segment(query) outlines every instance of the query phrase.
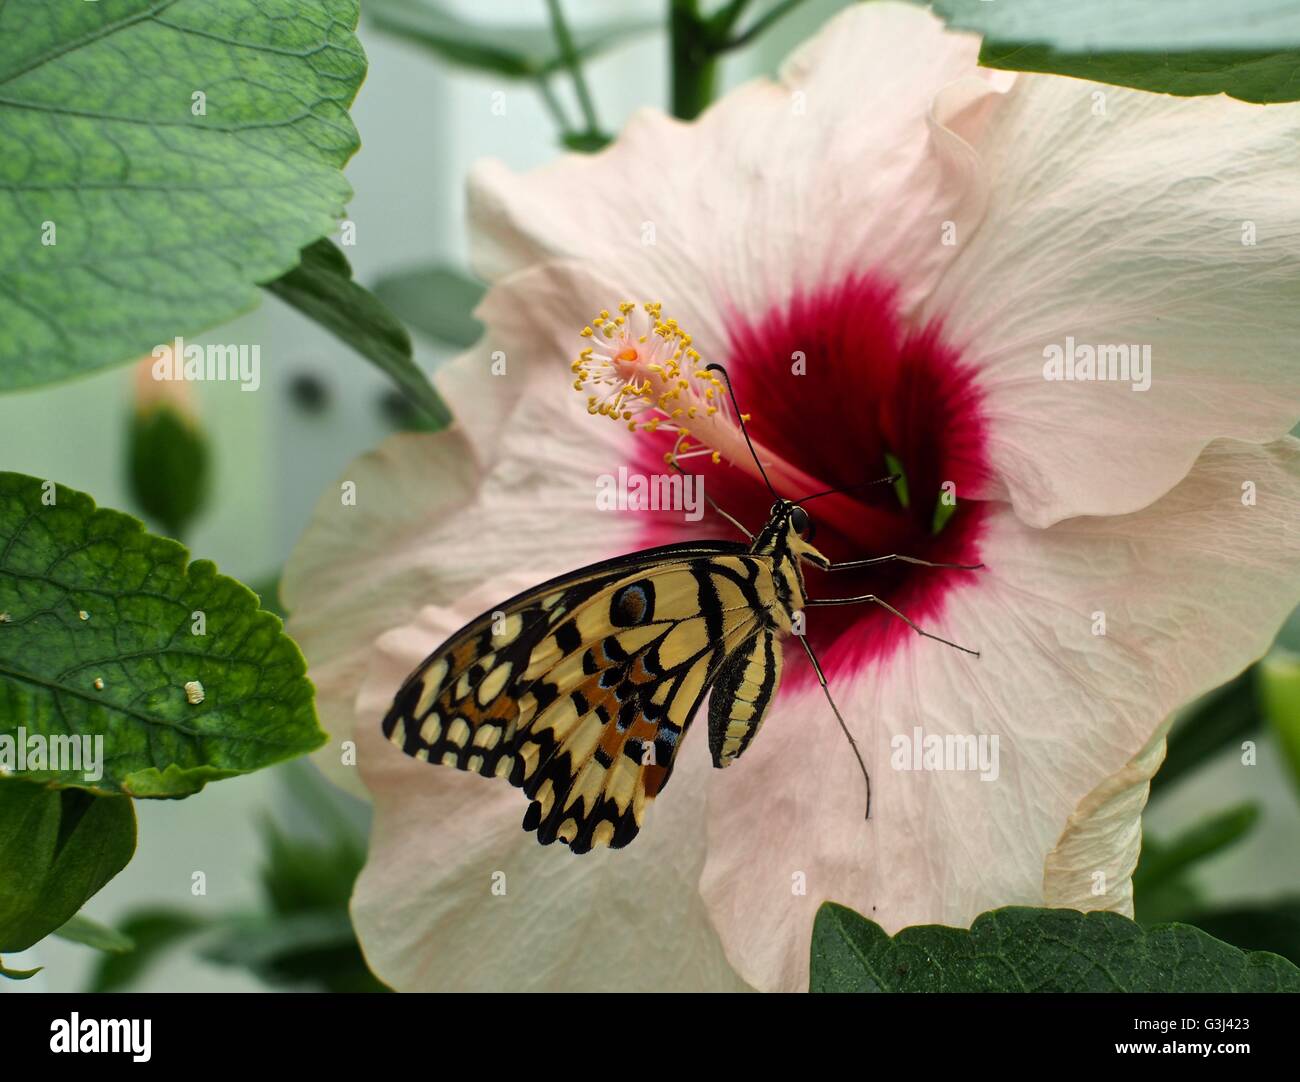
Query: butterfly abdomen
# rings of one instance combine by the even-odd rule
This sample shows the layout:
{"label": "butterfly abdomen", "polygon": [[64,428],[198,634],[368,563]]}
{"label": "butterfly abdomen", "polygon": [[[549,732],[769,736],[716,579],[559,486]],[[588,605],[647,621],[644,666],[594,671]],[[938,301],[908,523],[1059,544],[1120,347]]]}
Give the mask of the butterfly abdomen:
{"label": "butterfly abdomen", "polygon": [[714,767],[725,768],[741,756],[753,740],[779,685],[783,659],[781,640],[777,632],[766,628],[754,636],[725,662],[714,685],[709,705],[709,743]]}

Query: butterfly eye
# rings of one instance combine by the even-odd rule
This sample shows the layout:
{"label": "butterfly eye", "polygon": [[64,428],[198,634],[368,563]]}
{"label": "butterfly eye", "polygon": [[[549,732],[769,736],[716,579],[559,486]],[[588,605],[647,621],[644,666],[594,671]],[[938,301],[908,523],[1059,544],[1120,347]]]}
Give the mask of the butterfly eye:
{"label": "butterfly eye", "polygon": [[790,523],[795,532],[802,535],[812,526],[811,520],[807,512],[800,506],[797,505],[792,508],[790,516]]}

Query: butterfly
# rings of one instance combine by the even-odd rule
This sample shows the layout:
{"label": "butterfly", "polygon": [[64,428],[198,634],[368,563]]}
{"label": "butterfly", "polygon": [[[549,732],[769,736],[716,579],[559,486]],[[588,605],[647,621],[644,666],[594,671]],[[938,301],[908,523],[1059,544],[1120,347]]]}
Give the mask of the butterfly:
{"label": "butterfly", "polygon": [[[808,606],[865,602],[880,605],[928,637],[978,656],[977,652],[931,635],[877,596],[813,600],[806,596],[802,564],[839,571],[901,560],[926,566],[973,570],[980,565],[935,564],[898,554],[833,564],[812,545],[813,522],[802,504],[841,488],[790,501],[776,495],[766,524],[754,535],[710,500],[710,505],[748,536],[750,542],[707,540],[665,545],[606,560],[546,581],[496,606],[453,634],[406,679],[381,724],[386,738],[415,759],[506,780],[530,799],[522,824],[544,845],[560,840],[574,853],[625,846],[637,836],[649,807],[666,786],[686,731],[707,694],[709,751],[715,768],[725,768],[740,758],[757,735],[780,685],[785,644],[793,637],[805,651],[865,778],[870,816],[870,776],[852,735],[835,705],[816,655],[801,632],[803,610]],[[737,406],[735,411],[760,473],[767,480]]]}

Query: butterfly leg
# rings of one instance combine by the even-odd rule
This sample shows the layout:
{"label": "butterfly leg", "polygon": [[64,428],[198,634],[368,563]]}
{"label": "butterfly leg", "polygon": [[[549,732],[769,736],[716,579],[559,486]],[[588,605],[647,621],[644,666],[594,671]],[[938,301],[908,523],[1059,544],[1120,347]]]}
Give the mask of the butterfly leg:
{"label": "butterfly leg", "polygon": [[810,661],[819,683],[836,719],[852,748],[864,778],[866,787],[866,811],[865,818],[870,819],[871,801],[871,782],[869,772],[864,762],[858,745],[833,700],[825,677],[815,653],[804,635],[796,635]]}
{"label": "butterfly leg", "polygon": [[871,603],[876,604],[903,621],[921,636],[930,638],[977,657],[981,656],[979,651],[965,647],[924,630],[903,613],[876,595],[866,594],[847,598],[823,599],[810,599],[805,602],[805,607],[839,605],[861,603]]}
{"label": "butterfly leg", "polygon": [[[700,491],[707,503],[723,518],[745,535],[748,540],[753,541],[754,535],[740,522],[724,510],[704,489],[702,485]],[[677,454],[677,450],[681,442],[680,438],[678,443],[666,458],[668,465],[682,475],[686,477],[686,473],[679,464]]]}
{"label": "butterfly leg", "polygon": [[921,566],[936,568],[971,570],[976,570],[985,567],[982,563],[973,565],[932,562],[901,554],[891,554],[884,556],[866,559],[841,562],[829,565],[825,570],[834,571],[857,569],[874,566],[894,561],[899,561]]}

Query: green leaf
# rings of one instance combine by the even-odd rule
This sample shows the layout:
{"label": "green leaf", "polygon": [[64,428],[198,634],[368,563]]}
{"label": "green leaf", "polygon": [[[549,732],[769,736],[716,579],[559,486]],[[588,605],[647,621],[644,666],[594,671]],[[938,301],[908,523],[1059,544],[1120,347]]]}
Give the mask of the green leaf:
{"label": "green leaf", "polygon": [[1266,950],[1286,958],[1300,966],[1300,897],[1292,896],[1277,901],[1201,910],[1188,915],[1185,920],[1209,934],[1244,950]]}
{"label": "green leaf", "polygon": [[127,954],[109,955],[100,959],[87,990],[93,992],[117,991],[133,983],[167,949],[183,938],[204,927],[206,922],[190,913],[169,909],[145,909],[128,916],[120,925],[120,933],[134,941],[135,949]]}
{"label": "green leaf", "polygon": [[133,804],[126,798],[97,796],[78,789],[47,789],[22,780],[0,780],[0,894],[0,952],[23,951],[67,923],[96,892],[128,864],[136,846],[136,825]]}
{"label": "green leaf", "polygon": [[562,144],[568,149],[581,153],[595,153],[603,149],[612,142],[613,137],[603,131],[577,131],[564,134],[561,139]]}
{"label": "green leaf", "polygon": [[287,619],[287,613],[280,599],[280,574],[274,576],[249,582],[249,586],[258,597],[261,608],[274,614],[282,620]]}
{"label": "green leaf", "polygon": [[[492,23],[477,24],[455,17],[433,0],[366,0],[365,13],[376,27],[426,48],[446,62],[511,78],[539,78],[553,73],[565,63],[554,29],[544,22],[527,25]],[[659,27],[655,20],[622,19],[589,25],[573,33],[577,55],[589,58],[626,41],[633,36]]]}
{"label": "green leaf", "polygon": [[1132,921],[1113,913],[1008,907],[980,915],[969,930],[933,925],[906,928],[891,938],[877,924],[842,906],[825,902],[815,918],[811,950],[811,990],[827,992],[908,991],[981,992],[1018,991],[1300,991],[1300,970],[1279,956],[1263,952],[1244,953],[1192,927],[1174,924],[1145,930]]}
{"label": "green leaf", "polygon": [[1068,51],[1129,49],[1142,51],[1212,49],[1238,50],[1300,45],[1300,7],[1276,0],[1234,0],[1229,18],[1220,0],[1144,0],[1139,5],[1129,0],[1079,0],[1065,5],[1056,0],[1018,0],[1014,3],[991,3],[986,0],[933,0],[932,9],[953,28],[974,31],[1001,42],[1033,42]]}
{"label": "green leaf", "polygon": [[322,844],[286,837],[269,820],[263,823],[263,838],[266,849],[266,860],[261,871],[262,885],[273,909],[278,913],[289,914],[330,908],[346,913],[354,884],[365,861],[365,846],[357,839],[345,834]]}
{"label": "green leaf", "polygon": [[[1201,889],[1192,880],[1190,875],[1183,875],[1133,891],[1135,919],[1145,927],[1172,922],[1197,923],[1188,916],[1205,908],[1206,902]],[[1153,848],[1148,840],[1144,839],[1144,853]]]}
{"label": "green leaf", "polygon": [[1165,761],[1151,782],[1150,793],[1152,798],[1172,787],[1176,782],[1193,773],[1226,747],[1237,746],[1259,727],[1262,718],[1256,690],[1256,674],[1254,667],[1197,701],[1179,718],[1170,735]]}
{"label": "green leaf", "polygon": [[1253,829],[1259,818],[1259,807],[1253,803],[1243,803],[1210,816],[1176,837],[1173,842],[1160,843],[1144,838],[1142,853],[1133,877],[1134,892],[1138,894],[1173,880],[1193,865],[1219,852],[1237,842]]}
{"label": "green leaf", "polygon": [[23,475],[0,472],[0,697],[0,757],[7,751],[15,769],[25,765],[15,757],[22,738],[46,749],[41,762],[28,755],[25,778],[140,797],[179,797],[198,791],[206,782],[245,773],[312,750],[326,740],[318,726],[304,660],[277,617],[259,609],[257,596],[206,561],[188,562],[188,552],[178,543],[146,533],[138,519],[96,506],[89,496]]}
{"label": "green leaf", "polygon": [[201,955],[211,962],[249,969],[267,982],[276,985],[313,985],[333,992],[375,992],[388,990],[367,970],[346,909],[309,909],[295,913],[240,920],[232,923],[222,938],[202,948]]}
{"label": "green leaf", "polygon": [[951,27],[984,34],[979,63],[988,67],[1059,74],[1157,92],[1187,96],[1225,93],[1252,103],[1300,100],[1300,80],[1295,76],[1300,60],[1300,19],[1294,9],[1270,0],[1236,0],[1232,19],[1224,19],[1220,0],[1147,0],[1139,5],[1126,0],[1093,0],[1065,5],[1053,0],[1021,0],[1017,4],[988,3],[983,0],[935,0],[934,9]]}
{"label": "green leaf", "polygon": [[31,978],[41,971],[45,967],[38,967],[28,970],[15,970],[7,968],[0,960],[0,976],[12,980],[26,980]]}
{"label": "green leaf", "polygon": [[486,291],[483,285],[453,269],[443,266],[429,266],[396,273],[381,278],[375,285],[375,294],[406,323],[434,339],[452,346],[466,348],[476,343],[484,330],[472,313]]}
{"label": "green leaf", "polygon": [[[1274,645],[1282,647],[1294,654],[1300,654],[1300,607],[1294,610],[1280,629]],[[1300,432],[1300,423],[1295,429]]]}
{"label": "green leaf", "polygon": [[1300,656],[1279,648],[1274,650],[1257,665],[1262,712],[1268,721],[1289,766],[1293,780],[1300,786]]}
{"label": "green leaf", "polygon": [[1155,53],[1123,52],[1068,54],[1038,45],[1006,45],[986,42],[980,53],[980,64],[986,67],[1058,74],[1104,83],[1181,96],[1225,94],[1251,103],[1273,103],[1300,100],[1300,81],[1296,78],[1300,49],[1233,53],[1220,51],[1166,52]]}
{"label": "green leaf", "polygon": [[194,419],[184,415],[168,401],[133,411],[128,436],[128,473],[131,495],[144,513],[160,524],[167,534],[179,539],[207,501],[210,476],[208,446],[206,438]]}
{"label": "green leaf", "polygon": [[[45,383],[142,356],[161,343],[214,326],[258,304],[257,285],[294,267],[301,248],[334,228],[352,192],[339,171],[359,145],[348,111],[365,71],[365,57],[356,38],[357,0],[103,0],[95,3],[10,0],[0,7],[0,226],[0,391]],[[196,115],[195,93],[205,94],[205,115]]]}
{"label": "green leaf", "polygon": [[116,954],[129,953],[135,949],[135,943],[129,936],[98,923],[78,913],[53,933],[57,937],[91,947],[101,951]]}
{"label": "green leaf", "polygon": [[450,414],[426,376],[413,360],[411,339],[404,326],[378,298],[353,281],[351,267],[342,252],[328,239],[323,239],[303,250],[300,264],[281,278],[267,284],[267,289],[326,328],[387,374],[433,426],[441,427],[450,422]]}

